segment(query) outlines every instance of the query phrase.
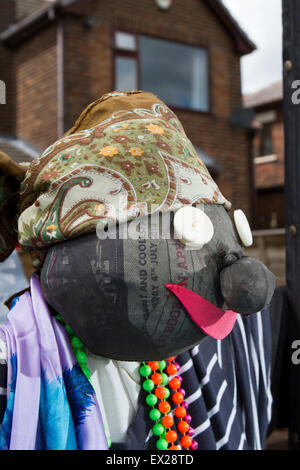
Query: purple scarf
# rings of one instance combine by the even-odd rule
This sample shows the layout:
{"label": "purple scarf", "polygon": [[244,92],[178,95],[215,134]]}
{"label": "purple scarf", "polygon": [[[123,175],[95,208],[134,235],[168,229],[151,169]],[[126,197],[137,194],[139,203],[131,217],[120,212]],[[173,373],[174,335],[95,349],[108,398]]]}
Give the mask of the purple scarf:
{"label": "purple scarf", "polygon": [[0,432],[0,449],[32,450],[36,449],[59,450],[108,450],[100,409],[93,388],[81,370],[72,352],[67,334],[62,326],[50,313],[43,297],[38,279],[35,274],[31,280],[31,293],[27,292],[20,297],[8,315],[8,320],[0,326],[0,333],[7,346],[7,364],[8,368],[7,387],[7,406]]}

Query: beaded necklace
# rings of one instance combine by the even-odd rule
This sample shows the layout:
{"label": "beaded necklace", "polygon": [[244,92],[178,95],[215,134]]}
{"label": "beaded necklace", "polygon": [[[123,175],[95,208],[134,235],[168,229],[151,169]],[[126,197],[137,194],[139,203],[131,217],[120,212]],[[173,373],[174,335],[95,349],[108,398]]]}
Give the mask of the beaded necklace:
{"label": "beaded necklace", "polygon": [[[196,450],[199,444],[192,438],[194,431],[190,425],[192,418],[187,412],[188,404],[184,399],[186,393],[182,386],[182,378],[178,373],[180,366],[176,361],[175,363],[176,355],[164,361],[157,361],[143,362],[139,370],[140,374],[144,379],[142,386],[147,393],[146,402],[150,408],[149,415],[150,420],[154,422],[152,429],[153,434],[158,437],[156,444],[157,450],[180,450],[180,446],[185,449],[190,450]],[[174,407],[173,411],[168,400],[170,396]]]}
{"label": "beaded necklace", "polygon": [[[190,425],[192,417],[187,413],[188,404],[184,399],[186,392],[181,386],[182,378],[178,373],[180,366],[176,361],[175,363],[176,355],[164,361],[156,361],[142,362],[139,371],[140,375],[144,379],[142,385],[143,389],[147,394],[145,401],[150,408],[149,417],[153,423],[152,430],[153,434],[157,437],[156,446],[158,450],[178,450],[181,448],[195,450],[198,448],[198,443],[192,439],[194,431]],[[72,350],[77,361],[87,379],[91,382],[91,372],[87,365],[87,355],[83,350],[84,346],[80,338],[76,336],[69,326],[65,323],[60,315],[56,315],[56,319],[63,325],[69,337]],[[107,437],[108,448],[111,448],[111,439]],[[168,400],[170,395],[174,408],[173,410]]]}

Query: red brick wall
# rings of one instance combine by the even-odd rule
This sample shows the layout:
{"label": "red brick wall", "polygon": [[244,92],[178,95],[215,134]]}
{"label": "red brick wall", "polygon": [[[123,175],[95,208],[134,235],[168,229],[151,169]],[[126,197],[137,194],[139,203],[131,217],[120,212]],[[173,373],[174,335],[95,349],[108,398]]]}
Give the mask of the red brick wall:
{"label": "red brick wall", "polygon": [[213,13],[201,0],[176,0],[168,11],[163,11],[158,8],[153,0],[116,0],[112,3],[108,1],[85,0],[86,13],[96,19],[95,27],[89,30],[84,29],[81,19],[69,18],[65,23],[66,47],[66,128],[70,128],[84,106],[113,89],[113,67],[112,34],[115,29],[151,35],[172,40],[179,40],[190,44],[209,47],[212,108],[210,114],[185,111],[176,111],[188,135],[194,144],[213,157],[224,167],[224,171],[218,179],[218,183],[225,196],[232,201],[235,208],[241,208],[249,214],[250,201],[248,147],[245,131],[234,129],[229,125],[229,117],[232,110],[241,106],[240,65],[239,58],[234,49],[234,43]]}
{"label": "red brick wall", "polygon": [[14,51],[14,55],[16,74],[16,131],[18,136],[28,141],[42,150],[57,139],[57,58],[56,35],[56,26],[54,25],[42,31],[37,35],[27,40],[19,47]]}
{"label": "red brick wall", "polygon": [[[273,153],[278,157],[277,161],[258,165],[254,165],[254,170],[256,194],[256,200],[254,218],[254,228],[259,229],[269,229],[273,223],[275,229],[275,222],[277,219],[277,227],[285,227],[285,221],[284,177],[285,170],[284,161],[284,128],[282,103],[276,104],[270,104],[266,106],[257,108],[257,112],[276,111],[276,118],[272,125],[271,131],[273,146]],[[258,131],[253,141],[253,153],[254,157],[259,157],[261,152],[261,135]]]}
{"label": "red brick wall", "polygon": [[[169,10],[163,11],[158,8],[153,0],[116,0],[112,1],[85,0],[82,4],[87,15],[94,17],[96,26],[89,30],[84,28],[84,18],[68,16],[64,17],[64,32],[65,48],[64,52],[65,92],[65,130],[70,127],[86,105],[113,89],[113,62],[112,39],[113,31],[117,29],[156,36],[172,40],[179,40],[189,44],[208,47],[209,53],[211,84],[211,110],[208,114],[188,111],[176,111],[186,131],[192,142],[218,161],[225,169],[217,181],[225,196],[232,201],[235,208],[241,208],[249,214],[249,205],[250,194],[249,181],[248,146],[245,131],[232,128],[229,123],[230,112],[241,105],[240,78],[240,65],[239,58],[235,51],[233,41],[219,21],[202,0],[175,0]],[[57,59],[56,26],[54,25],[21,43],[13,52],[16,71],[17,108],[16,131],[20,136],[42,149],[57,139]],[[32,1],[30,7],[35,8],[38,2]]]}
{"label": "red brick wall", "polygon": [[[273,153],[278,157],[277,161],[273,163],[268,163],[255,165],[255,184],[256,188],[267,188],[281,186],[284,184],[284,131],[283,114],[282,103],[276,104],[264,108],[260,108],[258,112],[269,111],[275,111],[276,115],[276,118],[272,124],[271,133],[273,149]],[[253,141],[253,151],[254,157],[259,157],[261,152],[261,133],[258,131]]]}
{"label": "red brick wall", "polygon": [[[0,80],[4,81],[6,85],[6,104],[0,104],[0,133],[9,134],[14,134],[15,102],[15,76],[13,64],[13,57],[12,52],[0,44]],[[1,0],[0,9],[0,31],[4,30],[13,22],[15,17],[15,6],[13,0]]]}

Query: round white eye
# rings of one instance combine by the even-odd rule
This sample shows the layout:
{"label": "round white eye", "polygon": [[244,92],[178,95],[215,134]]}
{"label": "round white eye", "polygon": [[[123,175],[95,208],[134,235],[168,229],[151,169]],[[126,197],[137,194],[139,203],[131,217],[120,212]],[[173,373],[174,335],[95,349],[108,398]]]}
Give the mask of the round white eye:
{"label": "round white eye", "polygon": [[214,232],[213,224],[207,215],[200,209],[190,206],[185,206],[177,211],[174,217],[174,230],[177,237],[184,244],[188,247],[191,247],[200,249],[212,239]]}
{"label": "round white eye", "polygon": [[233,215],[236,228],[237,231],[241,241],[245,247],[250,247],[253,243],[253,238],[249,223],[246,216],[242,210],[235,210]]}

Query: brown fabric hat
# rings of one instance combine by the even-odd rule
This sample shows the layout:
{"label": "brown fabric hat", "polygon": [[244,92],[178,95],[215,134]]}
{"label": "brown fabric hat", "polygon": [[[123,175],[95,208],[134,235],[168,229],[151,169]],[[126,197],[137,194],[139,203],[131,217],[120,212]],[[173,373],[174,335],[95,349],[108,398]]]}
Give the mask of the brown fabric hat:
{"label": "brown fabric hat", "polygon": [[[98,223],[107,225],[125,222],[139,216],[143,216],[156,212],[164,212],[177,209],[184,205],[196,203],[230,205],[222,195],[185,133],[181,124],[175,114],[153,94],[141,91],[109,93],[87,107],[72,128],[60,139],[44,151],[41,157],[32,162],[21,185],[18,217],[18,238],[22,248],[34,251],[43,249],[54,243],[71,239],[83,234],[96,231]],[[0,231],[0,255],[3,260],[9,252],[13,243],[12,238],[7,239],[5,230]]]}

